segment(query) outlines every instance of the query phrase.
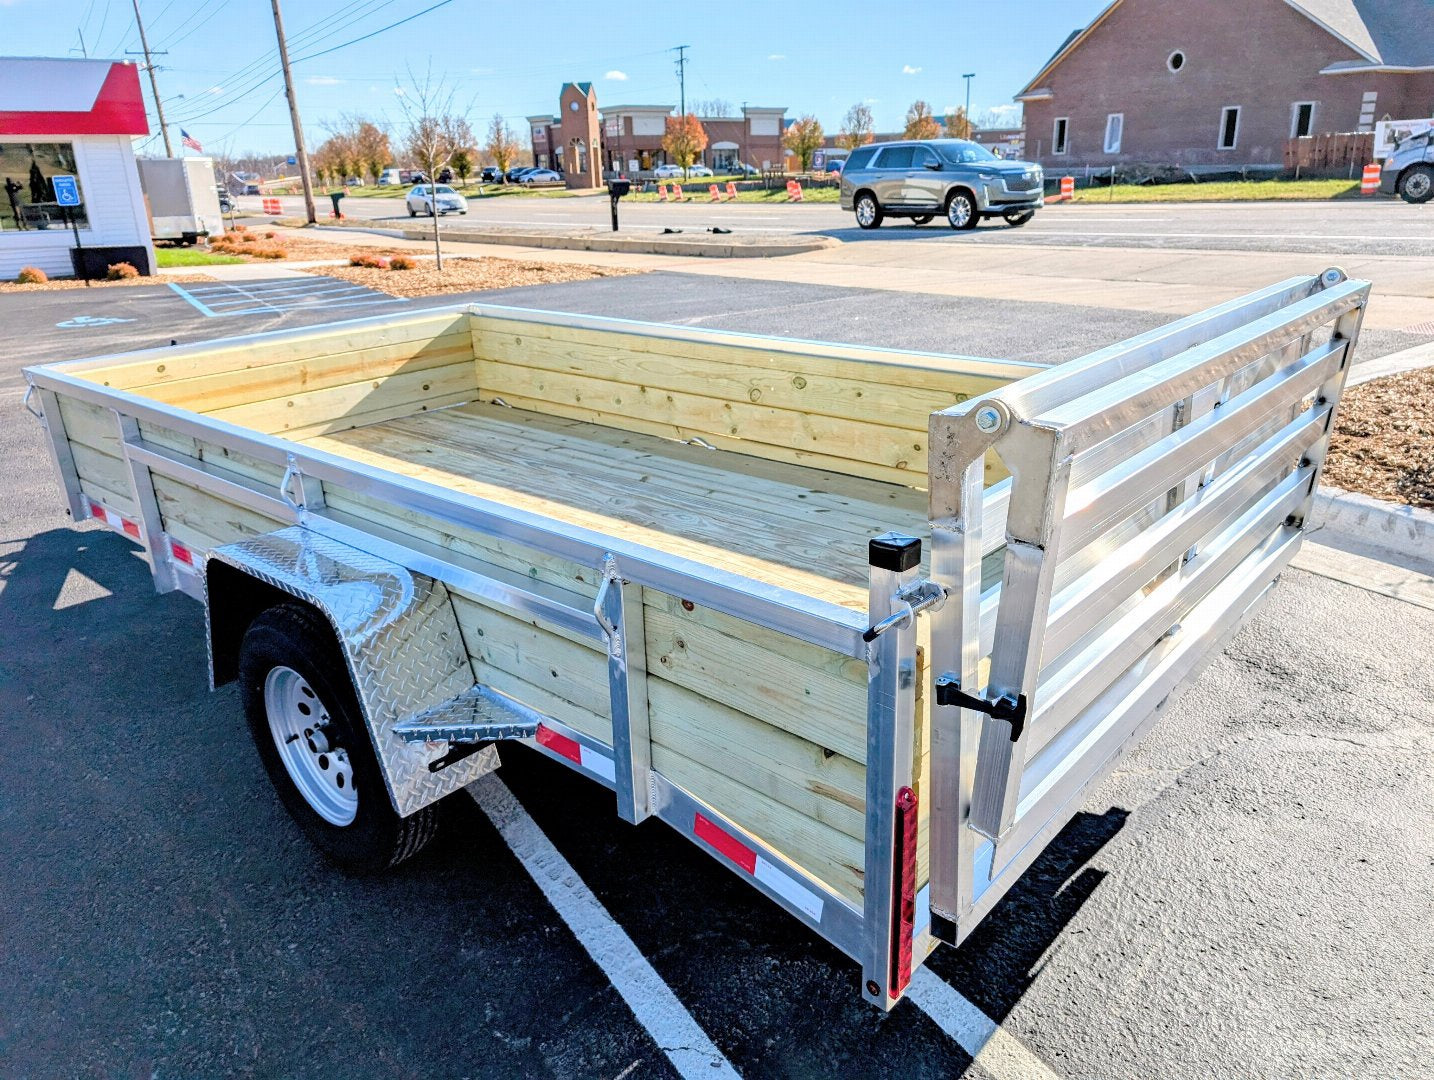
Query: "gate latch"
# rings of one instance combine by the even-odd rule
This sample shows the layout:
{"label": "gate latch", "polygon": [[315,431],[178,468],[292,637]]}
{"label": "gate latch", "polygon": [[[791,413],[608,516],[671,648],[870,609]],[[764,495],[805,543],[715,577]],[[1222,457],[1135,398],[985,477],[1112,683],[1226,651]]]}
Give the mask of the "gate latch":
{"label": "gate latch", "polygon": [[1015,697],[1005,696],[993,701],[963,692],[957,679],[949,674],[935,680],[934,685],[937,704],[945,706],[949,705],[981,712],[997,720],[1002,720],[1011,724],[1011,742],[1017,742],[1023,733],[1027,710],[1027,700],[1024,694]]}
{"label": "gate latch", "polygon": [[869,643],[888,630],[894,627],[904,625],[916,615],[925,610],[937,610],[944,604],[948,594],[943,586],[928,580],[919,580],[898,590],[895,595],[895,611],[863,632],[862,639]]}

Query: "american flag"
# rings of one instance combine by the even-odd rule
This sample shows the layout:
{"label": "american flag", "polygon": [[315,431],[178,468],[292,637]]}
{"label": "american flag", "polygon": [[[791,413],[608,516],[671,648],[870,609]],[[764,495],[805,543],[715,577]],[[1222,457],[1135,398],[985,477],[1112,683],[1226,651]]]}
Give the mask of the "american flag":
{"label": "american flag", "polygon": [[198,153],[203,153],[203,146],[185,130],[181,129],[182,143],[184,146],[193,150]]}

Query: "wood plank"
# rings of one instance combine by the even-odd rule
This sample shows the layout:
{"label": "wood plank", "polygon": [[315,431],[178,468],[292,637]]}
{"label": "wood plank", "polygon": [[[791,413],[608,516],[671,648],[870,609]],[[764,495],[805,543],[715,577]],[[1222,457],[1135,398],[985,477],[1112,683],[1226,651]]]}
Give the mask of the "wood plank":
{"label": "wood plank", "polygon": [[829,755],[820,747],[662,679],[649,679],[649,711],[653,741],[713,769],[810,817],[860,840],[864,839],[864,768],[841,755]]}
{"label": "wood plank", "polygon": [[544,338],[531,332],[479,335],[482,352],[477,358],[480,384],[486,391],[506,366],[519,366],[557,374],[581,375],[624,387],[698,395],[728,401],[743,401],[795,412],[863,421],[876,417],[889,418],[894,426],[924,431],[931,414],[1003,385],[1003,380],[957,372],[923,371],[924,378],[917,386],[882,380],[888,370],[867,371],[865,379],[832,375],[830,360],[812,358],[806,363],[784,364],[782,355],[770,356],[770,365],[747,362],[747,350],[732,349],[721,361],[685,355],[680,341],[673,341],[673,351],[660,353],[620,348],[601,340],[579,344]]}
{"label": "wood plank", "polygon": [[621,328],[566,327],[480,310],[472,318],[476,356],[486,356],[486,340],[490,335],[517,334],[525,340],[547,340],[585,347],[604,346],[626,351],[731,363],[738,357],[743,364],[895,385],[932,386],[932,377],[955,373],[990,378],[1001,384],[1044,370],[1041,365],[930,353],[883,349],[846,344],[773,338],[759,339],[716,331],[695,331],[691,328],[672,328],[651,324]]}
{"label": "wood plank", "polygon": [[449,334],[435,339],[307,358],[145,386],[141,392],[155,400],[202,413],[369,380],[471,362],[471,338],[466,334]]}
{"label": "wood plank", "polygon": [[[804,487],[787,484],[784,498],[748,494],[745,475],[714,469],[693,476],[669,469],[667,459],[653,454],[638,460],[630,452],[580,439],[544,446],[515,433],[511,442],[489,442],[495,424],[488,418],[438,426],[439,416],[391,423],[347,433],[334,440],[309,440],[311,446],[351,454],[355,447],[367,452],[372,462],[417,475],[417,470],[445,485],[505,502],[522,496],[527,507],[577,523],[574,511],[610,530],[617,521],[660,536],[659,545],[675,536],[801,570],[827,565],[841,568],[824,576],[859,585],[866,581],[865,554],[867,538],[897,526],[925,531],[923,517],[909,511],[893,521],[890,506],[858,515],[845,507],[803,508]],[[480,485],[469,479],[478,475],[489,481]]]}
{"label": "wood plank", "polygon": [[579,407],[603,416],[608,424],[621,427],[632,421],[740,442],[749,454],[764,457],[794,451],[841,459],[862,466],[874,465],[923,477],[926,472],[927,413],[919,428],[906,429],[874,421],[875,413],[860,421],[750,403],[745,397],[734,401],[670,390],[610,382],[604,379],[489,362],[481,365],[482,395],[496,394],[516,405],[514,400],[550,402],[565,408]]}
{"label": "wood plank", "polygon": [[163,525],[167,532],[176,533],[177,528],[186,527],[222,545],[282,527],[283,522],[236,505],[178,480],[155,474],[153,483]]}
{"label": "wood plank", "polygon": [[215,418],[270,434],[301,438],[311,433],[325,432],[373,422],[379,412],[395,408],[410,412],[419,411],[423,403],[433,408],[438,401],[469,400],[476,395],[476,381],[472,363],[459,363],[424,371],[405,373],[249,404],[219,409],[208,414]]}
{"label": "wood plank", "polygon": [[203,376],[260,369],[272,365],[428,340],[444,335],[465,332],[469,318],[466,312],[438,314],[422,313],[388,318],[382,325],[362,327],[341,324],[311,328],[175,348],[150,350],[107,366],[74,371],[77,376],[125,391]]}
{"label": "wood plank", "polygon": [[653,766],[668,779],[691,792],[705,792],[701,801],[766,843],[853,903],[861,903],[864,857],[863,843],[832,827],[798,813],[765,794],[748,787],[704,764],[693,760],[665,746],[653,744]]}
{"label": "wood plank", "polygon": [[68,441],[74,444],[81,444],[117,458],[123,455],[116,416],[113,411],[58,393],[59,410]]}
{"label": "wood plank", "polygon": [[123,500],[128,512],[132,512],[134,505],[131,490],[131,478],[128,465],[120,459],[81,443],[71,443],[71,452],[79,479],[105,493],[104,503],[120,510],[117,500]]}

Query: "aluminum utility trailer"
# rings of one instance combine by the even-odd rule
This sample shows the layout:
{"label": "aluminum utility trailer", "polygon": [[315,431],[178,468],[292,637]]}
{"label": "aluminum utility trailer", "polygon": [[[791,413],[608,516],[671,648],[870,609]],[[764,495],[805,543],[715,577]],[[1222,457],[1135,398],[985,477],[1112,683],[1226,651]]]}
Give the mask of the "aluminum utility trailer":
{"label": "aluminum utility trailer", "polygon": [[[1085,794],[1252,612],[1300,545],[1370,286],[1334,270],[1277,284],[1076,360],[1043,369],[478,306],[28,369],[28,406],[42,418],[73,518],[100,520],[143,545],[159,590],[182,590],[206,603],[213,685],[240,678],[257,744],[286,803],[330,856],[354,866],[351,821],[381,822],[380,863],[421,846],[434,802],[497,766],[496,745],[518,741],[612,789],[623,820],[661,819],[861,964],[865,998],[888,1010],[936,945],[963,941],[1079,807]],[[867,493],[900,529],[813,534],[817,572],[851,554],[854,586],[808,571],[792,522],[827,531]],[[522,484],[584,439],[544,486],[586,467],[559,514]],[[660,532],[641,531],[640,508],[672,491]],[[713,546],[703,497],[728,529],[731,552]],[[775,571],[759,557],[784,540],[797,552]],[[930,434],[879,428],[907,410]],[[742,551],[764,514],[785,525]],[[712,478],[730,474],[739,513]],[[641,473],[625,480],[626,454],[641,453]]]}

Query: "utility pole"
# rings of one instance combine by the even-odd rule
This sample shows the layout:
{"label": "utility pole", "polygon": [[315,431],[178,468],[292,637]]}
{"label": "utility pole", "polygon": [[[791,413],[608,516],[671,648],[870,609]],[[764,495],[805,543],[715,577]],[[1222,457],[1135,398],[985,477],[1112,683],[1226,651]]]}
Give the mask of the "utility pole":
{"label": "utility pole", "polygon": [[304,197],[307,220],[309,224],[317,224],[317,214],[310,176],[309,164],[293,82],[279,0],[271,0],[280,57],[296,148],[296,155]]}
{"label": "utility pole", "polygon": [[685,117],[686,113],[685,104],[685,66],[687,62],[685,52],[690,46],[684,45],[676,47],[672,50],[678,52],[678,58],[675,62],[678,74],[680,87],[680,115]]}
{"label": "utility pole", "polygon": [[133,7],[146,67],[151,85],[157,117],[160,128],[167,158],[173,156],[172,148],[166,125],[155,72],[155,68],[142,21],[138,0],[133,0]]}
{"label": "utility pole", "polygon": [[965,80],[966,90],[965,119],[967,127],[967,131],[966,138],[974,138],[974,126],[972,123],[970,113],[970,103],[971,81],[974,77],[975,73],[966,73],[961,76]]}

